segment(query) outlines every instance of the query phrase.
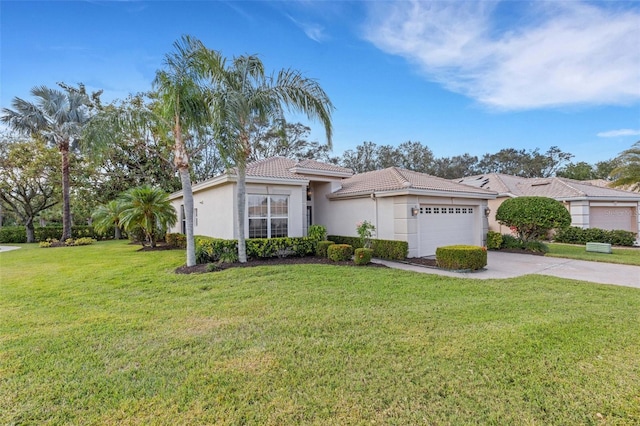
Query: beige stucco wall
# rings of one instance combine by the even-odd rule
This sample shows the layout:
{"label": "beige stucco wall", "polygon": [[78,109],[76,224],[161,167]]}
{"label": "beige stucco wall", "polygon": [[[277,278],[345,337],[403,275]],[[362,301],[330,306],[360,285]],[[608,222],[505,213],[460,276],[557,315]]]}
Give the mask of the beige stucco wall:
{"label": "beige stucco wall", "polygon": [[[326,205],[321,209],[322,213],[322,225],[326,226],[328,235],[357,236],[356,224],[365,220],[373,223],[376,227],[375,200],[368,197],[367,198],[328,200]],[[377,226],[377,235],[382,231],[381,227]],[[320,203],[316,203],[316,209],[318,209]]]}
{"label": "beige stucco wall", "polygon": [[[289,195],[288,218],[289,219],[288,230],[289,237],[301,237],[306,235],[306,186],[281,185],[247,184],[246,189],[247,198],[251,194],[258,195]],[[248,220],[247,213],[245,210],[245,228],[248,238]],[[237,227],[234,219],[234,235],[237,235]]]}
{"label": "beige stucco wall", "polygon": [[[193,194],[194,200],[194,210],[197,209],[197,224],[194,216],[194,234],[226,239],[232,239],[237,238],[236,207],[236,198],[235,183],[228,183],[197,191]],[[246,184],[246,196],[253,194],[276,194],[289,196],[289,236],[297,237],[306,235],[306,186],[282,185]],[[171,232],[181,232],[181,213],[182,197],[171,201],[178,215],[178,223],[171,228]],[[248,234],[248,218],[245,210],[245,230]]]}
{"label": "beige stucco wall", "polygon": [[[204,189],[193,194],[194,202],[194,234],[219,238],[228,239],[234,238],[235,220],[235,185],[231,184],[225,184],[210,188]],[[183,204],[182,197],[172,200],[172,205],[176,210],[178,218],[176,225],[172,228],[171,232],[182,232],[181,204]],[[196,214],[195,210],[197,210],[197,220]]]}
{"label": "beige stucco wall", "polygon": [[403,241],[407,241],[409,245],[409,257],[419,257],[419,225],[418,216],[411,216],[411,208],[421,204],[458,205],[474,207],[478,213],[475,218],[473,229],[468,230],[474,235],[474,244],[481,246],[485,244],[485,239],[488,226],[486,218],[483,213],[487,204],[485,200],[448,197],[428,197],[412,195],[403,196],[329,200],[325,210],[325,224],[330,235],[357,236],[356,223],[366,219],[376,225],[376,238]]}

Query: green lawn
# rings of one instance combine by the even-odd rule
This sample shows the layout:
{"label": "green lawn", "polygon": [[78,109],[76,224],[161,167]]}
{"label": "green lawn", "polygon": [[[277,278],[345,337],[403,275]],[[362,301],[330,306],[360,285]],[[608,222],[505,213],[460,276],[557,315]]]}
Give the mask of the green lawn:
{"label": "green lawn", "polygon": [[183,251],[137,252],[138,248],[119,241],[90,246],[48,249],[30,246],[0,255],[0,424],[221,424],[318,425],[373,424],[504,425],[581,424],[636,425],[640,423],[640,290],[538,276],[489,281],[458,279],[379,268],[300,265],[232,269],[221,272],[189,276],[172,274],[173,269],[183,263]]}
{"label": "green lawn", "polygon": [[636,248],[613,248],[611,254],[590,252],[587,252],[585,245],[577,245],[553,243],[554,244],[548,244],[549,248],[549,253],[545,254],[548,256],[574,259],[590,261],[624,264],[640,266],[640,249]]}

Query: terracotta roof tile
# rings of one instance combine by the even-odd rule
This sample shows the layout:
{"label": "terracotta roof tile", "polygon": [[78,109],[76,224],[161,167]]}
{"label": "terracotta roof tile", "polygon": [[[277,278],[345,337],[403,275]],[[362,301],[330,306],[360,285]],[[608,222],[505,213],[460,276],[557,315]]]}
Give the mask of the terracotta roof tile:
{"label": "terracotta roof tile", "polygon": [[544,178],[525,178],[503,174],[492,173],[483,175],[472,176],[454,180],[456,182],[496,191],[502,194],[511,194],[517,196],[543,196],[553,198],[571,198],[588,197],[607,198],[626,197],[640,199],[639,194],[619,189],[615,189],[592,184],[588,182],[556,177]]}
{"label": "terracotta roof tile", "polygon": [[395,167],[363,173],[355,175],[342,181],[342,188],[333,194],[338,195],[343,195],[372,192],[400,190],[411,188],[421,190],[430,190],[451,192],[487,194],[494,194],[494,192],[456,183],[449,180],[440,178],[425,174]]}
{"label": "terracotta roof tile", "polygon": [[313,170],[333,172],[342,173],[353,174],[353,170],[348,168],[341,167],[336,165],[325,163],[314,160],[308,159],[304,159],[296,163],[293,167],[296,168],[313,169]]}

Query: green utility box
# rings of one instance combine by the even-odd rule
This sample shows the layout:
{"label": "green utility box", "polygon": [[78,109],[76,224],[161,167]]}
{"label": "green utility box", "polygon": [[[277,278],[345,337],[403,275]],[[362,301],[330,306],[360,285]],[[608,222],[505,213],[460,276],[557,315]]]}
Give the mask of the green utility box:
{"label": "green utility box", "polygon": [[611,254],[612,252],[611,244],[607,243],[606,243],[587,242],[589,243],[586,243],[586,251],[589,252],[594,252]]}

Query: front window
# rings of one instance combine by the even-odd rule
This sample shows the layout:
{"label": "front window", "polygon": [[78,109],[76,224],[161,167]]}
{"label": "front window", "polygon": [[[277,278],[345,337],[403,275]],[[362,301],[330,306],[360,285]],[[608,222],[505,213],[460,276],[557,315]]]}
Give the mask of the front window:
{"label": "front window", "polygon": [[249,238],[265,238],[288,237],[288,196],[280,195],[248,195],[248,218]]}

